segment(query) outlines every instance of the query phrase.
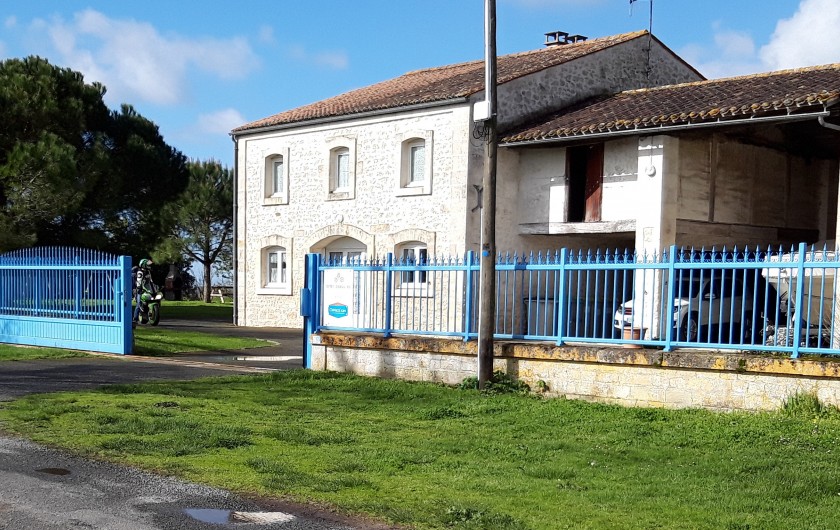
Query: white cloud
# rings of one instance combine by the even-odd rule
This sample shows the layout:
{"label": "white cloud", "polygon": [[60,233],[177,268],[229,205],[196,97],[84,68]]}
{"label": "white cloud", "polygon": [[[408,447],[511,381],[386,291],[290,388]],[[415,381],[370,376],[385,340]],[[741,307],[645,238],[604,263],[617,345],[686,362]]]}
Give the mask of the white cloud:
{"label": "white cloud", "polygon": [[242,78],[258,66],[258,60],[244,38],[219,39],[215,38],[190,39],[177,35],[162,35],[150,24],[129,19],[112,19],[95,10],[89,9],[76,14],[70,23],[60,18],[32,23],[32,31],[44,31],[61,58],[62,64],[81,71],[88,81],[101,81],[108,89],[109,99],[118,98],[118,102],[137,99],[159,104],[175,104],[185,96],[188,75],[192,69],[208,73],[223,79]]}
{"label": "white cloud", "polygon": [[680,50],[680,54],[691,64],[709,78],[716,78],[831,63],[840,61],[840,40],[833,38],[836,27],[840,26],[840,2],[836,0],[801,0],[798,9],[790,18],[779,20],[769,42],[759,47],[748,33],[725,28],[719,23],[712,24],[714,46],[690,45]]}
{"label": "white cloud", "polygon": [[299,62],[307,63],[336,70],[341,70],[346,69],[349,65],[349,59],[345,51],[331,51],[312,53],[307,50],[302,46],[296,45],[289,47],[288,52],[289,57]]}
{"label": "white cloud", "polygon": [[745,56],[727,55],[717,42],[712,48],[697,44],[691,44],[679,50],[677,54],[708,78],[711,79],[741,75],[762,71],[763,67],[755,56]]}
{"label": "white cloud", "polygon": [[14,16],[8,16],[4,21],[4,26],[5,28],[10,29],[16,27],[17,23],[17,18]]}
{"label": "white cloud", "polygon": [[840,58],[840,41],[835,37],[840,21],[840,3],[836,0],[802,0],[796,13],[790,18],[779,21],[769,43],[760,49],[760,59],[770,69],[775,70],[838,62]]}
{"label": "white cloud", "polygon": [[722,53],[725,58],[736,60],[740,60],[754,57],[755,51],[755,45],[753,39],[748,33],[729,30],[721,30],[714,33],[714,41],[717,48]]}
{"label": "white cloud", "polygon": [[713,28],[713,46],[710,48],[706,46],[695,44],[687,46],[680,51],[680,55],[708,78],[712,79],[754,73],[765,69],[756,56],[756,46],[753,37],[745,32],[726,29],[718,23],[714,23]]}
{"label": "white cloud", "polygon": [[199,116],[195,127],[196,132],[204,134],[226,134],[236,127],[245,124],[247,121],[237,109],[227,108],[208,114],[203,114]]}
{"label": "white cloud", "polygon": [[265,44],[272,44],[275,42],[274,29],[271,25],[262,25],[258,31],[258,40]]}
{"label": "white cloud", "polygon": [[339,70],[348,68],[349,60],[346,53],[342,51],[337,51],[335,52],[324,52],[316,54],[315,53],[314,60],[316,64],[330,68]]}

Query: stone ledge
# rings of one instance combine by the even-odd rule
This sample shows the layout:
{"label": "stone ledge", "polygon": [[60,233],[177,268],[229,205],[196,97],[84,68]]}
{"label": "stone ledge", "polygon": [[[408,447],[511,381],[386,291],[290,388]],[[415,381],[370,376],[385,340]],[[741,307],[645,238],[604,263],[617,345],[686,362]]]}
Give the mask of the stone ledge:
{"label": "stone ledge", "polygon": [[[840,360],[807,359],[795,359],[765,356],[734,351],[729,352],[686,350],[667,352],[655,349],[634,349],[612,346],[568,345],[560,346],[546,342],[532,342],[494,341],[494,357],[501,358],[545,360],[552,361],[652,367],[661,368],[775,375],[803,376],[825,378],[840,378]],[[353,333],[322,332],[309,337],[312,344],[329,347],[412,352],[428,352],[467,356],[476,356],[478,342],[449,338],[406,336],[394,336],[386,338],[369,334]]]}

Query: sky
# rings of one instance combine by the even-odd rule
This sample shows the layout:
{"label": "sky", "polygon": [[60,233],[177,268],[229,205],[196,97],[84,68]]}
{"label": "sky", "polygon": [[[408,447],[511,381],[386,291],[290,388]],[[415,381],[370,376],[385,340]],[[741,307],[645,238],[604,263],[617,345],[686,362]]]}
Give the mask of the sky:
{"label": "sky", "polygon": [[[7,0],[0,5],[0,60],[38,55],[57,65],[83,72],[86,82],[98,81],[106,86],[105,102],[113,109],[126,102],[159,126],[166,142],[193,159],[214,159],[232,167],[234,147],[228,132],[239,125],[420,69],[484,58],[484,0],[200,0],[30,0],[18,2]],[[652,32],[666,45],[709,78],[714,78],[840,62],[840,39],[834,38],[840,23],[840,0],[636,0],[631,6],[630,0],[496,0],[498,55],[542,48],[546,33],[560,30],[593,38],[649,28],[651,1],[653,1]]]}

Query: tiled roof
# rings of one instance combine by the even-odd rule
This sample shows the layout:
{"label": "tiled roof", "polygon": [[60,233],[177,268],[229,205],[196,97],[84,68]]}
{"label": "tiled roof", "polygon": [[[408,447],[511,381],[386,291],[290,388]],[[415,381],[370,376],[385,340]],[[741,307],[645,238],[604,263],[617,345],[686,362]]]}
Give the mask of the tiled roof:
{"label": "tiled roof", "polygon": [[628,91],[609,96],[589,100],[503,134],[500,143],[515,143],[576,137],[599,133],[621,132],[659,127],[697,124],[758,117],[791,114],[817,110],[835,103],[840,95],[840,63],[823,66],[688,83]]}
{"label": "tiled roof", "polygon": [[[329,118],[420,104],[426,104],[467,97],[484,90],[484,60],[414,71],[393,79],[355,90],[327,99],[281,113],[237,127],[233,133],[317,119]],[[593,39],[577,43],[551,46],[536,50],[497,57],[497,83],[503,83],[607,48],[646,35],[647,30],[618,35]]]}

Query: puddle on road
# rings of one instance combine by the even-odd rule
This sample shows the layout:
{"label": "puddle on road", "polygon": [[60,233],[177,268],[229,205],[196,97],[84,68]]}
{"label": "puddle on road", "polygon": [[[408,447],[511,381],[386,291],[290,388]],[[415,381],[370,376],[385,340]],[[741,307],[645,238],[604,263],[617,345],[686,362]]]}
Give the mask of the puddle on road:
{"label": "puddle on road", "polygon": [[282,512],[254,512],[236,511],[220,509],[185,509],[183,512],[192,518],[202,522],[214,524],[232,524],[241,523],[264,524],[285,523],[295,519],[294,515]]}
{"label": "puddle on road", "polygon": [[62,468],[42,468],[40,469],[36,469],[36,472],[39,472],[48,474],[61,476],[68,475],[71,473],[68,469]]}
{"label": "puddle on road", "polygon": [[207,523],[220,524],[227,524],[231,522],[231,510],[215,509],[185,509],[184,513],[196,520]]}

